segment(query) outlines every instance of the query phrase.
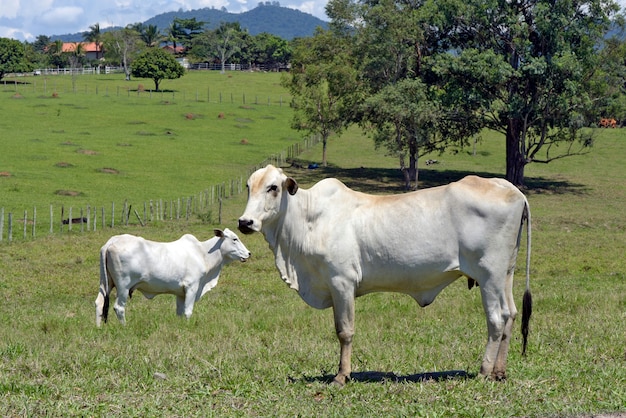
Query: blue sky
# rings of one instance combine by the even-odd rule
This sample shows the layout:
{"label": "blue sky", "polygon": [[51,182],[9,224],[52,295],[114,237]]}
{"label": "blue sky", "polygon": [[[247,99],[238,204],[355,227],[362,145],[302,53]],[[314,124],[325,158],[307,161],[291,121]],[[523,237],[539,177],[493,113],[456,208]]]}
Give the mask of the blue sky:
{"label": "blue sky", "polygon": [[[112,26],[125,26],[132,23],[142,22],[156,15],[167,12],[181,10],[185,11],[209,7],[220,9],[223,7],[231,13],[238,13],[253,9],[259,4],[260,0],[0,0],[0,37],[32,41],[39,35],[56,35],[86,31],[92,24],[99,23],[101,29]],[[328,21],[324,9],[328,0],[278,0],[281,6],[296,9]]]}

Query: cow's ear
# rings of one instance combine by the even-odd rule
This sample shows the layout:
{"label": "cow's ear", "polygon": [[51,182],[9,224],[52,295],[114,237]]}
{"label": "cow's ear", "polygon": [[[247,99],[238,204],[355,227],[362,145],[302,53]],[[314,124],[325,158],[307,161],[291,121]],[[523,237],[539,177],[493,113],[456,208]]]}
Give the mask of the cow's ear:
{"label": "cow's ear", "polygon": [[285,182],[285,185],[290,195],[294,195],[297,191],[298,189],[298,185],[294,178],[288,177],[287,178]]}
{"label": "cow's ear", "polygon": [[222,238],[224,238],[224,232],[220,229],[214,229],[215,236]]}

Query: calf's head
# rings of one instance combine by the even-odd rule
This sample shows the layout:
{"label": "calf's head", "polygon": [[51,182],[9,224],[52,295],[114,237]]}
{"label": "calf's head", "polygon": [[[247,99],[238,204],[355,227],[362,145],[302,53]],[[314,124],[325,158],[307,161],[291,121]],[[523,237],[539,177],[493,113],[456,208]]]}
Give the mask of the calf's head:
{"label": "calf's head", "polygon": [[281,204],[286,197],[286,193],[293,195],[297,192],[298,188],[297,182],[283,173],[282,169],[269,165],[264,168],[258,170],[251,175],[247,182],[248,194],[248,201],[244,213],[239,219],[238,224],[238,228],[242,233],[247,234],[261,231],[264,222],[270,222],[277,217],[281,209]]}
{"label": "calf's head", "polygon": [[238,260],[244,262],[251,256],[250,252],[236,234],[227,228],[224,230],[216,229],[214,230],[215,236],[220,238],[218,245],[224,259],[231,261]]}

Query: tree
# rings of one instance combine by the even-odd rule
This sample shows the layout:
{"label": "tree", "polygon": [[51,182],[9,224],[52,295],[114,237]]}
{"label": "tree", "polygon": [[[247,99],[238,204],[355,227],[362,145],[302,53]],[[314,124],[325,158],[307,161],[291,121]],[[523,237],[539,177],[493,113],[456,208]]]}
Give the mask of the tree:
{"label": "tree", "polygon": [[249,54],[251,63],[257,66],[263,66],[269,69],[278,69],[281,65],[285,65],[291,60],[292,50],[288,42],[280,37],[264,32],[252,37]]}
{"label": "tree", "polygon": [[130,26],[133,30],[138,32],[141,39],[147,47],[153,47],[157,46],[165,39],[161,33],[156,25],[144,25],[141,23],[137,23]]}
{"label": "tree", "polygon": [[83,39],[88,42],[93,42],[96,47],[96,59],[99,60],[100,48],[102,44],[102,34],[100,30],[100,26],[98,22],[96,24],[89,26],[89,31],[83,33]]}
{"label": "tree", "polygon": [[184,67],[178,63],[174,57],[169,53],[158,48],[150,48],[138,56],[133,63],[132,70],[132,76],[139,78],[149,78],[153,80],[155,84],[155,90],[159,92],[159,85],[162,80],[167,79],[173,79],[180,78],[185,72]]}
{"label": "tree", "polygon": [[598,66],[598,47],[611,23],[611,18],[618,10],[618,4],[611,0],[555,1],[549,0],[520,0],[512,1],[486,0],[468,0],[461,9],[463,13],[451,17],[458,23],[455,42],[457,54],[449,54],[448,59],[439,63],[442,70],[441,75],[480,99],[483,126],[503,133],[506,141],[506,179],[519,186],[524,186],[524,167],[531,162],[548,162],[571,155],[583,153],[592,143],[592,139],[582,128],[589,123],[585,117],[595,105],[593,98],[593,76]]}
{"label": "tree", "polygon": [[68,57],[63,51],[63,41],[58,39],[48,45],[46,51],[50,65],[60,67],[64,67],[70,64]]}
{"label": "tree", "polygon": [[174,45],[175,47],[177,41],[183,44],[186,48],[190,47],[194,38],[202,33],[206,22],[201,21],[197,21],[195,17],[190,19],[174,18],[167,35],[171,34],[173,39]]}
{"label": "tree", "polygon": [[206,31],[194,38],[191,54],[202,59],[215,58],[221,63],[221,72],[225,73],[225,65],[228,60],[236,54],[240,53],[244,44],[245,33],[241,28],[239,22],[222,22],[218,28],[214,31]]}
{"label": "tree", "polygon": [[322,164],[327,166],[327,142],[331,134],[341,132],[345,126],[342,109],[344,105],[347,94],[355,85],[355,74],[351,66],[348,52],[342,38],[336,37],[333,33],[318,28],[314,37],[301,39],[296,43],[293,53],[291,72],[282,81],[283,86],[287,87],[292,95],[291,107],[295,110],[292,125],[294,129],[306,131],[311,134],[320,134],[323,143]]}
{"label": "tree", "polygon": [[447,54],[449,46],[446,36],[454,30],[447,22],[439,17],[436,5],[428,0],[367,0],[356,4],[349,0],[330,0],[326,10],[331,19],[330,27],[335,36],[350,39],[353,62],[357,64],[359,86],[350,93],[353,105],[344,107],[352,112],[346,117],[360,125],[372,135],[377,145],[386,147],[390,154],[397,157],[407,190],[418,186],[418,161],[420,156],[428,152],[444,150],[463,141],[463,136],[458,133],[469,131],[476,133],[477,124],[472,122],[474,109],[463,102],[458,89],[449,89],[444,80],[438,82],[432,77],[431,64],[439,54]]}
{"label": "tree", "polygon": [[25,46],[19,41],[7,38],[0,38],[0,81],[8,73],[19,73],[32,71],[32,66],[25,58]]}
{"label": "tree", "polygon": [[131,70],[130,65],[140,49],[141,48],[139,34],[132,25],[130,25],[122,29],[105,33],[103,40],[105,47],[107,59],[113,60],[120,63],[123,68],[125,74],[125,78],[128,82],[131,77]]}

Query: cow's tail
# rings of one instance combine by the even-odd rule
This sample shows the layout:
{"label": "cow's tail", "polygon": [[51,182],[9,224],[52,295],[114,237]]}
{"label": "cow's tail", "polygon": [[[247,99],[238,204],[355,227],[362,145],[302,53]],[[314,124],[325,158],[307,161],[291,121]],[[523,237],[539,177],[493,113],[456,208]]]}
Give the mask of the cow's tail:
{"label": "cow's tail", "polygon": [[99,295],[98,297],[103,299],[102,320],[106,323],[108,319],[109,306],[111,286],[111,281],[108,272],[107,265],[107,261],[108,245],[102,248],[100,252],[100,284]]}
{"label": "cow's tail", "polygon": [[531,216],[528,202],[526,199],[525,204],[524,213],[522,219],[522,224],[526,220],[527,251],[526,258],[526,289],[523,296],[522,309],[522,316],[521,331],[523,339],[522,354],[524,357],[526,353],[529,329],[529,323],[532,312],[532,298],[530,288],[530,267],[531,245]]}

